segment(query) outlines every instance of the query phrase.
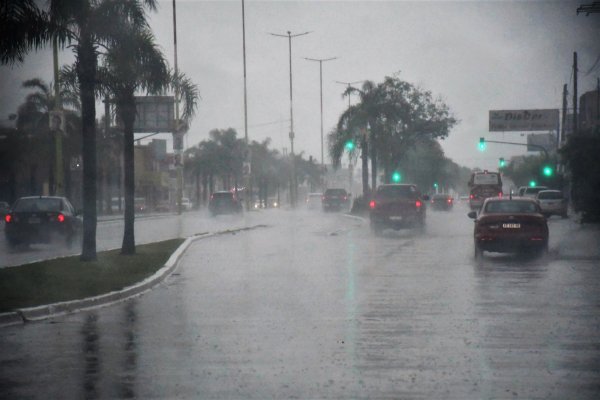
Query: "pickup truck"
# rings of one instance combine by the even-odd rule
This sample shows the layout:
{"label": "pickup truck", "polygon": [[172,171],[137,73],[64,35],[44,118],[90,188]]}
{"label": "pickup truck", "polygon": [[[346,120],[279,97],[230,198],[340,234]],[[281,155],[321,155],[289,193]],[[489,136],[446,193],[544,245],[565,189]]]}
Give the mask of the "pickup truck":
{"label": "pickup truck", "polygon": [[379,186],[373,198],[369,203],[370,215],[370,224],[371,228],[374,233],[379,233],[385,228],[399,229],[409,227],[424,228],[426,216],[426,201],[429,200],[429,196],[421,194],[416,185],[412,184],[385,184]]}

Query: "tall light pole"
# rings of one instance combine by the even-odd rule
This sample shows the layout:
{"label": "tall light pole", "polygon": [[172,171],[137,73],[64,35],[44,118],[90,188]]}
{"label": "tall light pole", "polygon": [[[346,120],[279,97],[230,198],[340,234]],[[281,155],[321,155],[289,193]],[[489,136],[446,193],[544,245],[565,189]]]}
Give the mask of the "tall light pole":
{"label": "tall light pole", "polygon": [[173,26],[174,48],[174,61],[175,83],[175,122],[174,145],[179,148],[174,148],[177,162],[177,191],[176,193],[177,209],[178,214],[181,215],[182,211],[183,185],[183,139],[179,137],[180,133],[179,112],[179,83],[177,49],[177,39],[176,16],[176,0],[173,0],[172,4],[173,6]]}
{"label": "tall light pole", "polygon": [[[243,161],[246,163],[250,162],[248,130],[247,105],[247,80],[246,57],[246,48],[245,25],[245,2],[242,0],[242,22],[243,44],[243,69],[244,91],[244,135],[246,147],[246,153]],[[246,177],[247,183],[245,189],[245,196],[246,209],[249,210],[251,206],[253,194],[252,187],[251,171]]]}
{"label": "tall light pole", "polygon": [[304,58],[309,61],[319,62],[320,82],[320,123],[321,145],[321,167],[325,166],[324,165],[324,150],[323,129],[323,101],[322,66],[323,62],[331,61],[337,59],[337,57],[333,57],[324,59],[318,59],[308,58]]}
{"label": "tall light pole", "polygon": [[[336,81],[335,81],[336,83],[346,85],[348,91],[352,86],[352,85],[364,82],[364,80],[360,81],[348,82]],[[352,106],[351,105],[350,100],[350,93],[348,93],[348,107]]]}
{"label": "tall light pole", "polygon": [[296,174],[294,150],[294,145],[293,147],[294,139],[293,114],[293,105],[292,82],[292,62],[291,39],[300,36],[306,35],[310,33],[309,31],[298,34],[292,35],[290,31],[287,31],[287,35],[269,33],[274,36],[288,38],[289,50],[289,70],[290,102],[290,131],[289,135],[290,139],[290,152],[292,172],[292,181],[290,193],[291,195],[291,205],[294,209],[296,206]]}

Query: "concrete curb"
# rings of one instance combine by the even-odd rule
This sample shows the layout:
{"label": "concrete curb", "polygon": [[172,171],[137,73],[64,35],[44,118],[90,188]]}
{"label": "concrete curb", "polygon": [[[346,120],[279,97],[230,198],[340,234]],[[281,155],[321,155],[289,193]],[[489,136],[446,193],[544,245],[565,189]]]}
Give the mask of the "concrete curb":
{"label": "concrete curb", "polygon": [[124,289],[84,299],[61,302],[40,306],[20,309],[10,312],[0,313],[0,327],[10,326],[27,322],[43,320],[52,317],[64,315],[89,309],[107,306],[117,303],[142,294],[151,289],[163,280],[173,272],[177,266],[180,259],[191,243],[197,240],[206,238],[218,235],[218,233],[208,234],[206,233],[189,237],[183,242],[169,258],[163,267],[159,269],[156,273],[140,282]]}

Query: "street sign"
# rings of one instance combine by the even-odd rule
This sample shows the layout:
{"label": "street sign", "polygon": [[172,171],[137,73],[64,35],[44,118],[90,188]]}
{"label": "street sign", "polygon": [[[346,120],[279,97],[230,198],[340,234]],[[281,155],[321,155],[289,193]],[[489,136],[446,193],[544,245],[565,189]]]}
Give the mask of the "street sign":
{"label": "street sign", "polygon": [[532,110],[489,110],[489,132],[501,132],[514,131],[518,132],[529,131],[545,131],[556,130],[558,126],[559,116],[559,109],[536,109]]}
{"label": "street sign", "polygon": [[138,133],[159,132],[174,132],[175,128],[174,115],[174,96],[135,96],[136,108],[136,117],[134,123],[134,132]]}

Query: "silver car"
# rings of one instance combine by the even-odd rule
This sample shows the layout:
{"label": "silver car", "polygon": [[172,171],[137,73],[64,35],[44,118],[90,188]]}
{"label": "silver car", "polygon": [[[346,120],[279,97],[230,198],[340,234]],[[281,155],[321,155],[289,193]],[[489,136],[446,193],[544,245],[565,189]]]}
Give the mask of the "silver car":
{"label": "silver car", "polygon": [[559,190],[543,190],[538,192],[536,198],[540,205],[543,214],[547,216],[555,215],[559,215],[563,218],[567,218],[568,214],[567,207],[568,209],[568,204],[567,200],[564,196],[563,192]]}

